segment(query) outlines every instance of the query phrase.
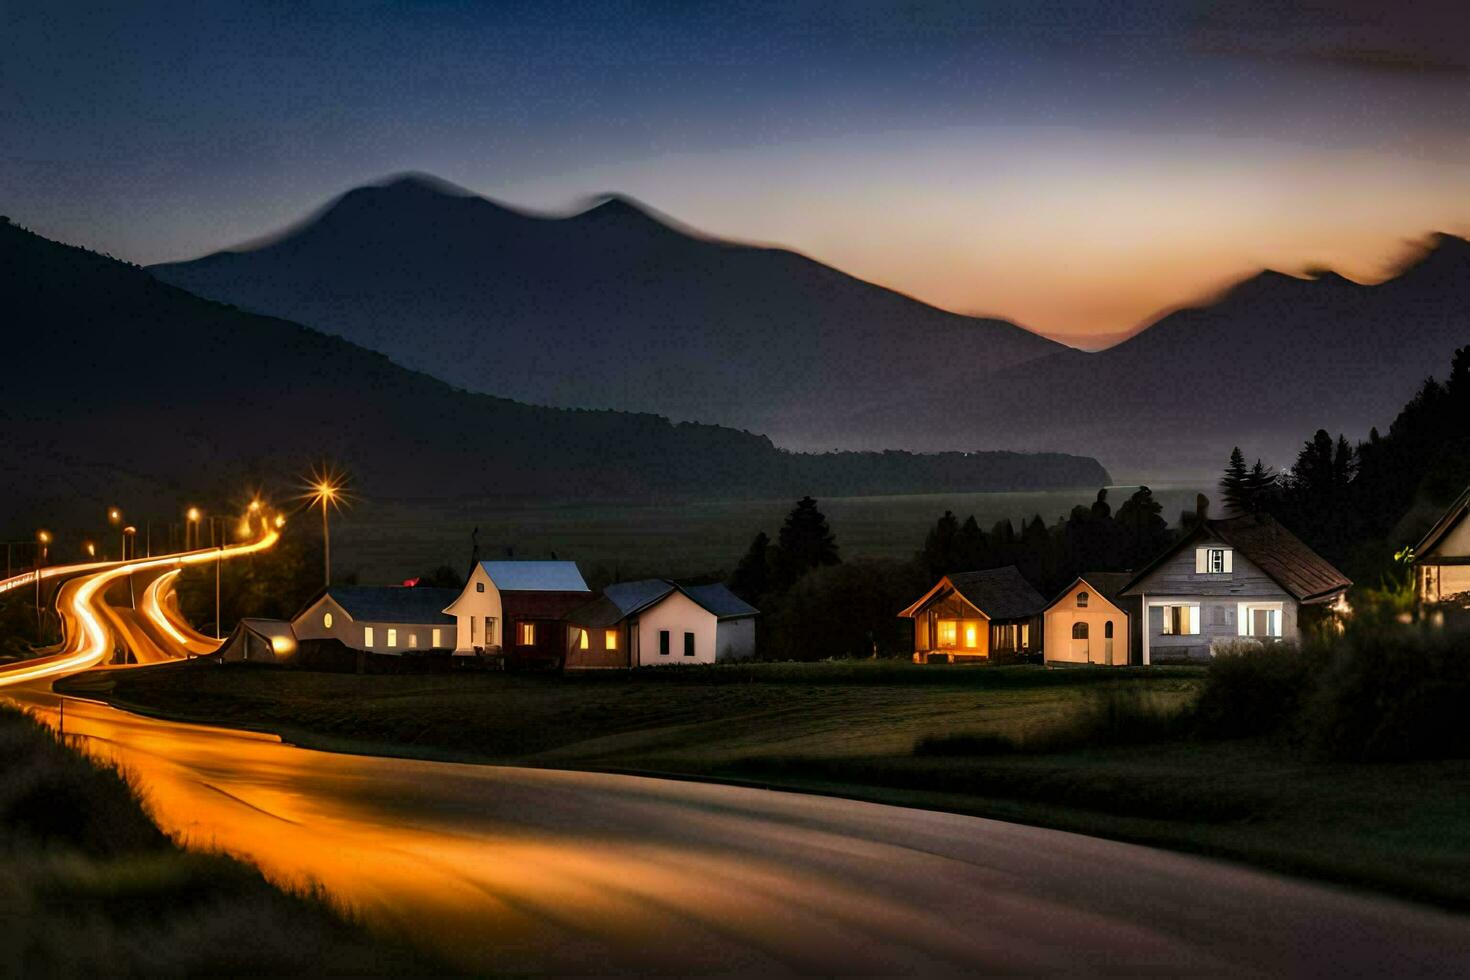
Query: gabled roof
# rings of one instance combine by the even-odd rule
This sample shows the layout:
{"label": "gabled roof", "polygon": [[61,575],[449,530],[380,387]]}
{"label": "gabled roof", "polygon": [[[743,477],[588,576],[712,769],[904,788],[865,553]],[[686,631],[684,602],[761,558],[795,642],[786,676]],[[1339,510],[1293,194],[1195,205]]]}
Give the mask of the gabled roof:
{"label": "gabled roof", "polygon": [[1087,586],[1093,593],[1119,607],[1123,599],[1122,591],[1133,579],[1132,572],[1088,572],[1081,575],[1065,588],[1046,606],[1048,610],[1079,590],[1079,586]]}
{"label": "gabled roof", "polygon": [[1413,554],[1417,557],[1425,555],[1431,551],[1463,521],[1470,512],[1470,488],[1467,488],[1415,547]]}
{"label": "gabled roof", "polygon": [[568,621],[591,628],[609,626],[655,605],[674,592],[680,592],[706,611],[722,620],[758,615],[758,610],[738,598],[724,585],[719,583],[699,586],[681,586],[663,579],[647,579],[610,585],[604,589],[603,595],[580,607],[567,616]]}
{"label": "gabled roof", "polygon": [[900,617],[912,617],[945,587],[951,588],[990,619],[1016,619],[1039,615],[1046,605],[1046,601],[1013,565],[989,570],[955,573],[945,576],[926,594],[899,614]]}
{"label": "gabled roof", "polygon": [[576,563],[572,561],[542,560],[498,560],[494,561],[481,561],[481,565],[500,592],[530,591],[561,592],[590,592]]}
{"label": "gabled roof", "polygon": [[383,586],[334,586],[319,594],[308,606],[315,603],[323,595],[328,596],[356,622],[368,622],[455,625],[455,618],[442,611],[459,595],[459,590],[423,587]]}
{"label": "gabled roof", "polygon": [[1168,549],[1133,577],[1124,590],[1124,594],[1135,594],[1137,586],[1160,565],[1184,548],[1207,536],[1212,536],[1237,550],[1277,584],[1302,603],[1331,597],[1351,587],[1352,581],[1268,514],[1206,521]]}

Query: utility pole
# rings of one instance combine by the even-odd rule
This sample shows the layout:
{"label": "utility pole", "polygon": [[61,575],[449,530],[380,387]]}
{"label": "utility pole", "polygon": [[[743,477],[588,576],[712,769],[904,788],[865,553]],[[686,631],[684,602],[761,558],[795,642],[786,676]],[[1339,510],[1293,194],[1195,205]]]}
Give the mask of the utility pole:
{"label": "utility pole", "polygon": [[221,594],[220,581],[220,572],[222,560],[223,545],[221,544],[217,550],[216,573],[216,588],[215,592],[216,606],[216,640],[222,639],[220,625],[220,598]]}

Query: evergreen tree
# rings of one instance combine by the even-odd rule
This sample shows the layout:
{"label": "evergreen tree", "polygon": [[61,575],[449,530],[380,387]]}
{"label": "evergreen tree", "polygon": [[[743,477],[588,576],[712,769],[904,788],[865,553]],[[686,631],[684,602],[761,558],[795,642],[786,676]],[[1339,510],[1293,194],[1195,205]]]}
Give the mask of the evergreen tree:
{"label": "evergreen tree", "polygon": [[1125,559],[1124,568],[1137,568],[1154,557],[1169,543],[1170,535],[1167,523],[1161,516],[1162,506],[1154,499],[1150,487],[1141,486],[1118,510],[1117,522],[1123,534]]}
{"label": "evergreen tree", "polygon": [[744,600],[754,605],[771,590],[771,549],[768,535],[763,531],[757,533],[746,552],[737,565],[728,582],[731,591]]}
{"label": "evergreen tree", "polygon": [[1278,475],[1258,458],[1245,479],[1245,512],[1254,515],[1274,512],[1278,488]]}
{"label": "evergreen tree", "polygon": [[946,510],[927,535],[921,559],[931,578],[937,578],[950,572],[960,570],[958,559],[958,541],[960,530],[959,521],[951,511]]}
{"label": "evergreen tree", "polygon": [[985,532],[981,530],[974,516],[970,515],[960,528],[956,542],[956,568],[963,570],[975,570],[989,567],[988,542]]}
{"label": "evergreen tree", "polygon": [[801,499],[787,516],[778,536],[773,586],[777,591],[784,591],[807,572],[815,568],[840,563],[836,541],[814,498],[808,496]]}
{"label": "evergreen tree", "polygon": [[1228,512],[1239,514],[1248,512],[1249,480],[1250,474],[1240,447],[1236,446],[1232,450],[1229,460],[1219,484],[1221,498]]}

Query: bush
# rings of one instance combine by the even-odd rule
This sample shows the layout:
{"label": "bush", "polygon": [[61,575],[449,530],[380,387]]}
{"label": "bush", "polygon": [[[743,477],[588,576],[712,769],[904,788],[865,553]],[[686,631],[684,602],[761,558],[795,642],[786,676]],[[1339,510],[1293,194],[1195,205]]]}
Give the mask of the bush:
{"label": "bush", "polygon": [[1195,709],[1195,722],[1198,733],[1205,736],[1227,738],[1270,734],[1286,730],[1294,723],[1323,659],[1315,646],[1305,650],[1289,644],[1237,646],[1218,652],[1207,669],[1205,682]]}

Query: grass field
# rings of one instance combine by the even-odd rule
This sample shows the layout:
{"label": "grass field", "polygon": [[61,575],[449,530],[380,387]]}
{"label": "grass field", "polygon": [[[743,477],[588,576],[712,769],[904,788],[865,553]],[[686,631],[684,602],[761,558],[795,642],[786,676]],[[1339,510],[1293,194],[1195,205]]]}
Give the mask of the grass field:
{"label": "grass field", "polygon": [[1459,761],[1389,765],[1325,765],[1301,758],[1290,746],[1269,740],[1201,741],[1180,733],[1143,745],[1109,731],[1072,733],[1053,751],[915,753],[921,740],[974,735],[978,744],[1041,743],[1101,702],[1126,693],[1167,714],[1189,706],[1203,679],[1195,669],[1049,671],[1024,667],[924,667],[892,662],[731,665],[566,677],[493,674],[360,676],[198,665],[116,674],[115,702],[175,717],[272,730],[318,748],[449,759],[630,771],[734,780],[989,816],[1231,858],[1266,867],[1399,894],[1457,909],[1470,909],[1470,763]]}
{"label": "grass field", "polygon": [[317,895],[286,893],[270,885],[257,869],[224,855],[184,851],[154,826],[124,775],[99,765],[56,740],[51,731],[14,708],[0,708],[0,914],[6,941],[0,945],[0,975],[15,976],[319,975],[325,964],[342,975],[437,972],[438,965],[373,937]]}
{"label": "grass field", "polygon": [[[492,502],[376,501],[368,498],[333,519],[333,556],[340,569],[356,571],[363,583],[394,582],[445,563],[459,569],[469,561],[472,531],[477,527],[483,556],[499,557],[511,546],[518,557],[545,558],[553,553],[589,564],[616,565],[621,579],[653,574],[678,577],[732,568],[758,530],[774,536],[794,501],[786,499],[626,504],[587,503],[516,505]],[[947,508],[962,517],[973,514],[985,529],[1006,517],[1018,522],[1039,512],[1048,523],[1095,498],[1095,490],[973,493],[824,498],[820,501],[845,557],[909,557],[921,548],[926,531]],[[1181,509],[1194,506],[1194,488],[1153,488],[1168,520],[1175,521]],[[1114,508],[1136,487],[1118,487],[1109,492]]]}

